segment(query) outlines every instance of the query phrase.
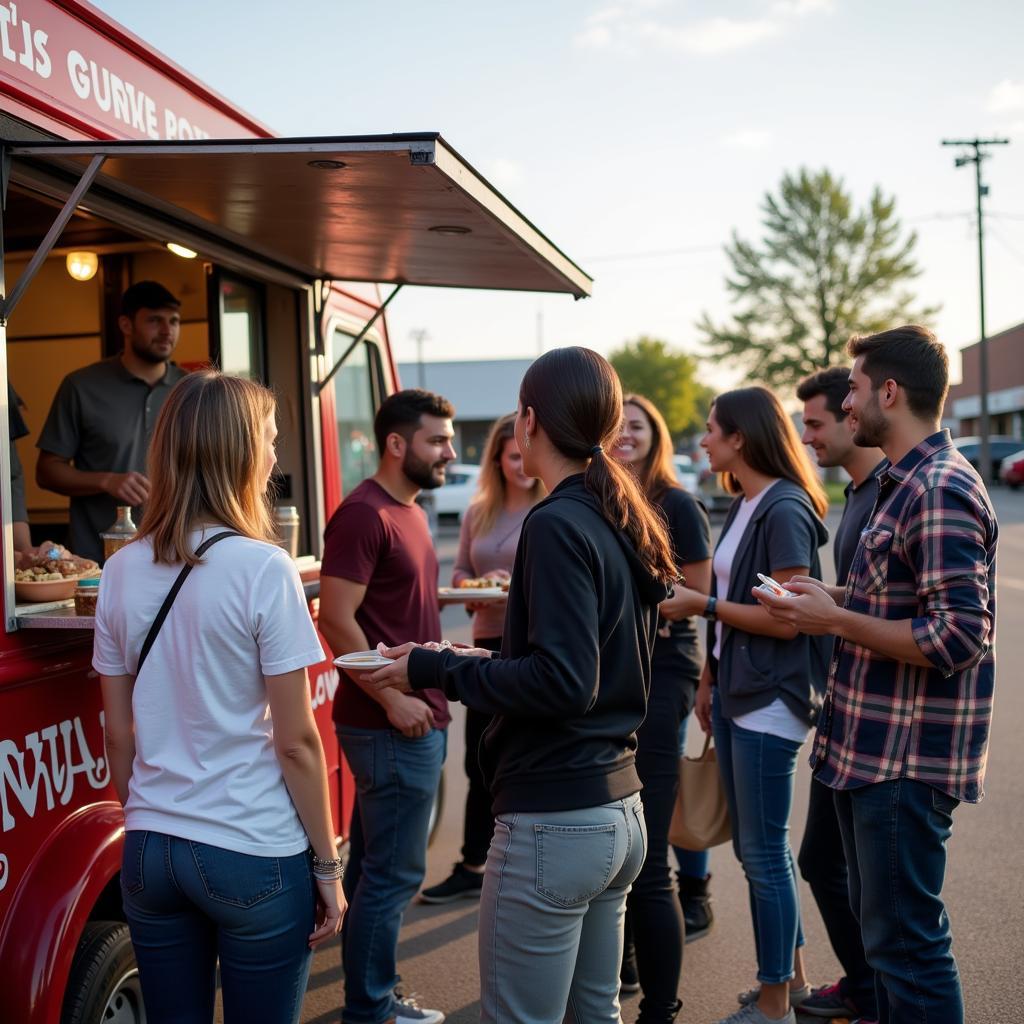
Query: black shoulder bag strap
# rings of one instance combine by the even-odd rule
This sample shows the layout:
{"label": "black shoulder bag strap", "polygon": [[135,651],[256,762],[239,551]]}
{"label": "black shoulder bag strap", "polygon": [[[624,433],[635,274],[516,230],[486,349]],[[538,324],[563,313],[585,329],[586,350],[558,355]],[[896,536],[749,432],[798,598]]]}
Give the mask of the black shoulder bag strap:
{"label": "black shoulder bag strap", "polygon": [[[135,675],[139,675],[150,650],[178,593],[194,567],[190,564],[186,564],[181,571],[165,599],[143,643]],[[200,557],[214,544],[229,537],[242,535],[235,531],[222,531],[204,541],[195,552],[196,556]]]}

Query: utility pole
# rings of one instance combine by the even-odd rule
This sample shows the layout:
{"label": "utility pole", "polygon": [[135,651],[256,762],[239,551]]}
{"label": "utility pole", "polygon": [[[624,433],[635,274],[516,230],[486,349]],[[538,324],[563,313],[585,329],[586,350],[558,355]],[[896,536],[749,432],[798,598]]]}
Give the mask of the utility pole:
{"label": "utility pole", "polygon": [[426,388],[425,375],[425,365],[423,355],[423,348],[425,340],[429,337],[428,330],[420,328],[410,331],[410,337],[416,342],[417,360],[418,386],[421,390]]}
{"label": "utility pole", "polygon": [[960,167],[973,163],[975,167],[979,286],[980,337],[979,342],[979,389],[980,409],[979,422],[980,446],[980,475],[987,488],[991,483],[992,462],[990,451],[990,432],[988,396],[988,359],[985,308],[984,259],[982,200],[988,193],[988,186],[983,184],[981,172],[982,161],[991,155],[983,151],[985,147],[1010,144],[1008,139],[975,139],[943,140],[942,146],[966,147],[968,151],[955,158],[955,167]]}

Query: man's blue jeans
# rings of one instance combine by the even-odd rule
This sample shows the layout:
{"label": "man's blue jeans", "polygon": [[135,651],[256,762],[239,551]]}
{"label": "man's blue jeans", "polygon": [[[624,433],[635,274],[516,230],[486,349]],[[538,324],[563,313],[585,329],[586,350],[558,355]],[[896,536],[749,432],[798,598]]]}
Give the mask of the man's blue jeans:
{"label": "man's blue jeans", "polygon": [[339,726],[336,733],[356,783],[356,803],[351,825],[350,850],[344,888],[349,904],[342,935],[342,955],[345,978],[345,1005],[341,1016],[344,1024],[380,1024],[393,1016],[394,988],[398,981],[396,966],[398,939],[404,910],[421,885],[425,871],[429,818],[446,751],[446,732],[434,729],[424,738],[406,738],[393,729],[371,730]]}
{"label": "man's blue jeans", "polygon": [[851,906],[860,923],[867,961],[875,972],[880,1024],[962,1024],[964,1016],[960,977],[952,952],[950,926],[941,895],[946,865],[946,844],[952,829],[952,813],[960,801],[922,782],[904,778],[835,792],[835,802],[848,866]]}
{"label": "man's blue jeans", "polygon": [[747,877],[758,967],[757,981],[766,984],[780,984],[794,976],[794,949],[804,944],[795,867],[789,840],[789,826],[797,759],[801,744],[784,738],[739,727],[721,715],[717,695],[713,703],[713,734],[731,818],[733,847]]}
{"label": "man's blue jeans", "polygon": [[156,832],[132,830],[125,833],[121,878],[123,903],[139,968],[149,1024],[209,1024],[214,1015],[216,967],[219,956],[225,1022],[289,1024],[299,1019],[312,956],[307,939],[315,927],[316,892],[308,852],[282,858],[252,856]]}

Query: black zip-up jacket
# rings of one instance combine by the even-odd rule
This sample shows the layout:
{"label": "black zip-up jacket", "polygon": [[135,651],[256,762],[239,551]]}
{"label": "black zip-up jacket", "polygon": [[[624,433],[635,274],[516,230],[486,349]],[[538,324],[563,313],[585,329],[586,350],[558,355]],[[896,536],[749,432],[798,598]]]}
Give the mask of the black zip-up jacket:
{"label": "black zip-up jacket", "polygon": [[645,715],[650,682],[650,659],[657,626],[657,606],[667,595],[667,585],[648,574],[627,537],[608,523],[580,473],[566,479],[528,514],[523,526],[510,585],[501,657],[486,659],[415,649],[409,660],[409,679],[414,688],[442,688],[450,698],[494,717],[481,746],[481,763],[492,793],[494,813],[581,809],[614,801],[640,791],[641,785],[634,766],[635,732]]}

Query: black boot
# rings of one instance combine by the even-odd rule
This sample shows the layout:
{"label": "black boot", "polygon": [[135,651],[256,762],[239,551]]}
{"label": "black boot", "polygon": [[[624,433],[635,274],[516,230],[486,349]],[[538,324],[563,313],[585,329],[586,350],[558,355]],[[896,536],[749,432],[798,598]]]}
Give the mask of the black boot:
{"label": "black boot", "polygon": [[675,1022],[683,1003],[679,999],[671,1009],[656,1011],[647,1005],[649,1000],[645,999],[640,1001],[639,1014],[636,1020],[636,1024],[671,1024]]}
{"label": "black boot", "polygon": [[678,873],[679,896],[685,924],[685,943],[694,941],[704,936],[711,930],[714,918],[709,891],[710,874],[702,880]]}

